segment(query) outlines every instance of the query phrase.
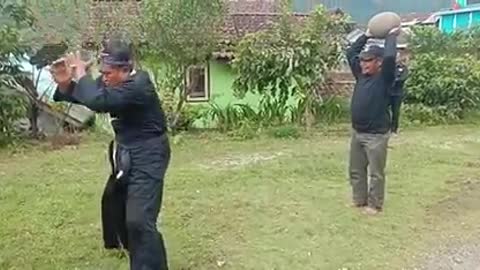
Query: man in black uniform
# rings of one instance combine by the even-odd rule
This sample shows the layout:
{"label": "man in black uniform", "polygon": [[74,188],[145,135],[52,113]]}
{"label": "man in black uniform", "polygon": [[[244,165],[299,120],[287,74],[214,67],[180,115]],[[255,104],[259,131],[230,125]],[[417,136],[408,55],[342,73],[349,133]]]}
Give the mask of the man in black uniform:
{"label": "man in black uniform", "polygon": [[66,101],[81,104],[96,112],[103,113],[108,113],[113,117],[112,124],[115,134],[116,153],[119,158],[118,184],[124,186],[126,191],[126,224],[128,239],[128,248],[130,260],[130,270],[168,270],[165,247],[162,236],[157,230],[156,223],[161,206],[165,174],[170,160],[170,148],[166,130],[165,116],[148,73],[134,70],[133,65],[131,47],[125,42],[119,40],[108,42],[102,57],[101,76],[96,81],[86,74],[87,64],[81,59],[79,54],[68,55],[63,62],[52,67],[52,76],[59,86],[53,98],[57,101]]}
{"label": "man in black uniform", "polygon": [[[391,129],[390,104],[390,92],[395,79],[396,67],[396,39],[399,32],[398,28],[392,30],[385,39],[385,48],[370,46],[366,51],[362,51],[370,37],[369,32],[359,37],[347,51],[347,57],[353,74],[356,79],[356,83],[351,102],[351,109],[353,133],[351,141],[349,169],[350,180],[353,191],[353,204],[357,207],[366,207],[367,214],[376,214],[383,209],[385,186],[385,170],[387,154],[387,147]],[[367,180],[370,175],[370,186]]]}
{"label": "man in black uniform", "polygon": [[396,134],[398,133],[400,113],[400,110],[404,93],[404,86],[406,81],[408,77],[408,70],[407,66],[399,61],[397,64],[395,80],[391,92],[391,99],[390,103],[391,103],[392,112],[391,131]]}

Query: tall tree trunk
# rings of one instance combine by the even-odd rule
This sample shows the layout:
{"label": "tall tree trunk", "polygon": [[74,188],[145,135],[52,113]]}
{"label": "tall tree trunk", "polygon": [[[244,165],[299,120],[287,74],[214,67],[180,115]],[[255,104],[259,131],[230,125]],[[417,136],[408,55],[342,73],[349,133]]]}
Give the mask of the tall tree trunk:
{"label": "tall tree trunk", "polygon": [[[42,71],[41,69],[40,69],[35,80],[34,81],[35,83],[30,88],[31,97],[32,99],[30,103],[30,111],[29,118],[31,130],[31,136],[34,138],[38,138],[39,136],[38,119],[39,115],[39,111],[40,109],[38,103],[40,98],[37,91],[40,78]],[[34,76],[34,72],[32,72],[32,76]]]}
{"label": "tall tree trunk", "polygon": [[[173,120],[171,125],[172,133],[175,134],[177,130],[178,121],[180,120],[181,113],[187,97],[197,85],[199,81],[199,79],[197,76],[193,76],[192,80],[193,79],[190,83],[190,85],[185,85],[184,90],[180,88],[179,95],[179,101],[177,105]],[[182,69],[183,74],[185,74],[186,70]],[[186,75],[189,76],[189,74]]]}

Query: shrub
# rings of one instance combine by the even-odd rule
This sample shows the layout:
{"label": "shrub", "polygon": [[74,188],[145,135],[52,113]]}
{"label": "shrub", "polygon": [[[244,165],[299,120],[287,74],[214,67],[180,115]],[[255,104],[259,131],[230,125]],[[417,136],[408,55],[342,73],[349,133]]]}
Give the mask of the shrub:
{"label": "shrub", "polygon": [[478,45],[480,34],[479,29],[473,28],[467,31],[460,31],[447,35],[435,28],[425,27],[414,27],[410,47],[414,57],[409,68],[411,72],[406,87],[405,104],[403,110],[405,119],[416,123],[433,124],[446,123],[465,119],[467,113],[478,109],[480,102],[480,66],[478,62],[479,54]]}
{"label": "shrub", "polygon": [[445,107],[440,106],[436,107],[429,107],[422,104],[407,104],[403,106],[402,113],[402,120],[407,123],[419,124],[426,125],[434,125],[451,123],[459,120],[459,117],[450,111]]}
{"label": "shrub", "polygon": [[433,53],[419,54],[412,63],[411,69],[414,71],[407,82],[407,92],[405,98],[405,104],[421,104],[427,107],[431,107],[435,110],[445,110],[459,118],[462,118],[465,112],[478,107],[480,100],[480,66],[474,58],[468,56],[462,57],[443,56]]}
{"label": "shrub", "polygon": [[[311,114],[312,114],[317,124],[331,124],[340,122],[347,121],[350,113],[348,101],[346,99],[338,97],[330,97],[323,100],[317,100],[311,105],[312,110]],[[291,107],[291,112],[292,122],[296,122],[300,123],[304,121],[304,115],[305,105],[304,100],[299,100],[297,106]]]}
{"label": "shrub", "polygon": [[189,130],[193,128],[195,122],[203,117],[206,113],[206,109],[204,106],[198,105],[187,105],[182,108],[180,112],[179,118],[176,125],[176,130],[181,131],[185,131]]}
{"label": "shrub", "polygon": [[295,139],[300,137],[301,135],[301,131],[300,133],[299,127],[293,125],[289,125],[287,126],[282,126],[274,128],[273,128],[269,131],[269,135],[276,138],[282,138]]}
{"label": "shrub", "polygon": [[15,138],[17,134],[15,129],[15,125],[16,121],[20,119],[26,115],[27,109],[27,101],[25,97],[18,92],[14,90],[0,87],[0,146],[4,146],[12,142]]}

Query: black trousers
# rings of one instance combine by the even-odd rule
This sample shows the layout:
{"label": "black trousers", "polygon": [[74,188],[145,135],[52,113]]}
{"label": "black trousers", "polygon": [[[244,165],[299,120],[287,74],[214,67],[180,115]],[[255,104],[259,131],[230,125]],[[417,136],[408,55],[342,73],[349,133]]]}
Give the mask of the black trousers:
{"label": "black trousers", "polygon": [[166,251],[162,235],[157,229],[156,224],[161,207],[163,194],[164,178],[170,159],[170,147],[167,135],[127,146],[118,145],[115,152],[112,142],[109,147],[110,159],[112,166],[112,173],[107,182],[102,199],[102,216],[104,244],[106,248],[118,248],[123,247],[128,250],[130,257],[130,270],[168,270]]}

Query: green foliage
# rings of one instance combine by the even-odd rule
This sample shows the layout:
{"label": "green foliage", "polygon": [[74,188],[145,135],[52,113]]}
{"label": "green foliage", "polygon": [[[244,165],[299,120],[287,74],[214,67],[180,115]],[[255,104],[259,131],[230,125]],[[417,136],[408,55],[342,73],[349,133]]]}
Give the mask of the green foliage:
{"label": "green foliage", "polygon": [[327,73],[338,65],[343,47],[343,37],[347,28],[347,18],[342,15],[331,14],[321,5],[303,22],[299,22],[299,18],[286,12],[276,25],[266,30],[248,36],[240,42],[236,50],[236,57],[233,66],[238,75],[234,83],[236,95],[243,98],[247,92],[262,95],[261,107],[274,105],[283,108],[276,111],[286,111],[287,101],[291,98],[297,98],[305,101],[306,125],[310,125],[309,115],[316,96],[315,86],[325,83]]}
{"label": "green foliage", "polygon": [[[198,105],[192,105],[188,104],[190,105],[183,106],[177,123],[176,128],[177,130],[182,131],[191,130],[193,127],[194,123],[198,120],[202,119],[206,114],[207,110],[204,106]],[[169,115],[172,116],[172,114]]]}
{"label": "green foliage", "polygon": [[478,43],[480,42],[480,31],[476,29],[456,32],[450,35],[446,35],[434,28],[421,28],[414,28],[414,33],[411,43],[414,57],[410,64],[411,72],[406,87],[407,91],[404,102],[409,106],[404,107],[405,117],[415,122],[434,124],[456,121],[464,118],[466,112],[477,109],[480,104],[480,71]]}
{"label": "green foliage", "polygon": [[225,107],[221,107],[216,104],[211,104],[210,109],[206,113],[206,115],[210,120],[214,121],[216,126],[219,131],[226,134],[234,139],[241,140],[251,139],[257,136],[259,128],[258,115],[250,106],[242,104],[229,104]]}
{"label": "green foliage", "polygon": [[254,123],[250,121],[242,120],[239,124],[237,128],[230,131],[226,133],[228,136],[236,140],[247,140],[252,139],[258,137],[259,133],[259,127]]}
{"label": "green foliage", "polygon": [[229,105],[222,107],[216,104],[211,104],[211,108],[208,110],[207,115],[211,120],[215,122],[216,126],[220,131],[224,132],[233,130],[239,128],[241,125],[242,121],[247,121],[252,118],[256,117],[256,113],[252,110],[246,109],[244,108],[249,108],[248,106],[227,104]]}
{"label": "green foliage", "polygon": [[[216,124],[217,128],[223,132],[227,132],[247,126],[253,126],[258,129],[263,128],[276,128],[294,125],[303,121],[305,106],[304,100],[300,100],[296,106],[289,105],[285,107],[274,102],[268,103],[261,103],[261,105],[257,110],[246,104],[232,104],[222,107],[216,104],[212,104],[210,108],[205,115]],[[349,114],[348,103],[344,99],[332,97],[321,101],[316,100],[313,104],[311,112],[315,119],[317,124],[332,124],[347,120]]]}
{"label": "green foliage", "polygon": [[480,39],[480,28],[474,27],[464,31],[457,31],[451,34],[445,34],[435,27],[423,26],[417,26],[412,28],[412,34],[409,43],[409,48],[412,52],[415,55],[434,52],[446,56],[457,56],[467,54],[473,55],[476,57],[480,56],[480,50],[478,46],[478,42]]}
{"label": "green foliage", "polygon": [[281,126],[270,129],[269,134],[273,137],[277,138],[290,139],[296,139],[300,137],[301,135],[300,131],[298,127],[293,125],[287,125],[285,126]]}
{"label": "green foliage", "polygon": [[16,137],[15,122],[26,115],[27,111],[26,106],[26,101],[25,97],[21,95],[18,91],[0,88],[0,147],[7,145],[13,141]]}
{"label": "green foliage", "polygon": [[406,124],[425,125],[435,125],[452,123],[460,120],[458,116],[453,112],[449,111],[448,108],[440,106],[432,107],[427,106],[422,104],[407,104],[403,106],[402,113],[402,121],[406,122]]}
{"label": "green foliage", "polygon": [[406,104],[422,104],[429,107],[443,107],[455,115],[461,117],[463,112],[477,107],[480,101],[480,66],[475,58],[467,55],[464,58],[448,56],[442,56],[435,53],[418,54],[412,64],[413,73],[408,82],[408,93],[405,100]]}
{"label": "green foliage", "polygon": [[[27,32],[25,36],[35,49],[39,49],[46,45],[57,44],[63,44],[71,48],[76,48],[80,47],[84,40],[88,25],[88,13],[89,1],[55,0],[23,0],[31,11],[35,19],[35,28]],[[98,33],[90,33],[94,37],[103,37]],[[61,48],[59,53],[63,53]]]}
{"label": "green foliage", "polygon": [[[315,118],[315,123],[320,124],[331,124],[347,120],[350,112],[348,103],[345,99],[337,97],[329,97],[322,100],[315,99],[311,105],[310,114]],[[304,122],[304,113],[306,109],[306,99],[300,99],[296,107],[292,107],[291,112],[292,122],[300,123]]]}
{"label": "green foliage", "polygon": [[15,136],[14,123],[26,114],[26,104],[25,99],[21,92],[20,82],[25,78],[25,74],[21,71],[19,60],[30,51],[30,47],[21,38],[22,30],[30,28],[34,20],[30,14],[30,10],[26,6],[17,4],[9,1],[0,2],[0,22],[2,22],[0,29],[0,130],[0,146],[10,143]]}
{"label": "green foliage", "polygon": [[145,29],[146,39],[148,41],[146,53],[154,55],[167,62],[171,62],[184,66],[196,64],[205,61],[211,54],[217,43],[221,24],[223,22],[224,6],[224,1],[220,0],[201,1],[193,0],[146,0],[145,4],[143,21]]}
{"label": "green foliage", "polygon": [[[147,67],[165,78],[158,79],[161,94],[166,95],[167,110],[173,113],[170,123],[172,130],[177,129],[179,120],[186,97],[190,91],[185,83],[184,76],[187,67],[205,62],[212,54],[217,44],[224,16],[224,1],[220,0],[201,1],[191,0],[146,0],[144,6],[144,15],[142,21],[147,42],[140,52],[144,58],[148,58]],[[161,73],[156,63],[162,63],[165,72]],[[191,85],[196,85],[193,81]]]}

